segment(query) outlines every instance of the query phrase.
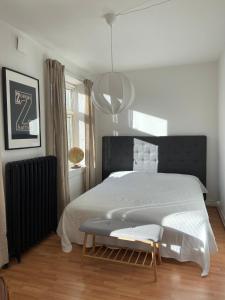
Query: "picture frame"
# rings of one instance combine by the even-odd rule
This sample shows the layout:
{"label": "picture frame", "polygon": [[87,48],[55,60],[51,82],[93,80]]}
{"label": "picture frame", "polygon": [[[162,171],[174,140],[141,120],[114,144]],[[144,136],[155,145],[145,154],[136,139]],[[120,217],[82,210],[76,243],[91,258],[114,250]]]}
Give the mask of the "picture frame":
{"label": "picture frame", "polygon": [[5,67],[2,67],[3,101],[4,126],[5,140],[5,149],[7,150],[31,148],[41,147],[41,138],[40,115],[40,105],[39,84],[39,80],[33,77],[27,75]]}

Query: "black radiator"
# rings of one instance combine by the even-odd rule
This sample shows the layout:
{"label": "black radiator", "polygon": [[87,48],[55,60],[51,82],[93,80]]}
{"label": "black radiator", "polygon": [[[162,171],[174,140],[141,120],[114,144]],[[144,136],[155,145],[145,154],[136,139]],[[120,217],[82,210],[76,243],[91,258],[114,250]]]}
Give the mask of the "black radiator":
{"label": "black radiator", "polygon": [[9,252],[9,257],[15,257],[19,262],[22,253],[48,236],[51,232],[56,230],[57,222],[57,195],[56,188],[57,162],[55,157],[50,156],[26,160],[7,163],[5,171],[6,173],[6,203],[7,225],[7,232]]}

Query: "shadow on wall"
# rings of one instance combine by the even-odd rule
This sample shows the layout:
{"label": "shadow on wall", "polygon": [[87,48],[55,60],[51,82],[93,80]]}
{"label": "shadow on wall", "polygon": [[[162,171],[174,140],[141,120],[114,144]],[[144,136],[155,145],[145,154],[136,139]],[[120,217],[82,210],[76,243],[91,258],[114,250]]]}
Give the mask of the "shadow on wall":
{"label": "shadow on wall", "polygon": [[[168,134],[168,121],[164,119],[154,116],[147,114],[134,110],[129,110],[128,113],[128,124],[130,129],[135,130],[141,132],[148,135],[155,136],[167,136]],[[115,124],[118,124],[118,115],[114,115],[112,118],[112,122]],[[118,130],[113,130],[113,134],[114,136],[118,136],[119,134]]]}

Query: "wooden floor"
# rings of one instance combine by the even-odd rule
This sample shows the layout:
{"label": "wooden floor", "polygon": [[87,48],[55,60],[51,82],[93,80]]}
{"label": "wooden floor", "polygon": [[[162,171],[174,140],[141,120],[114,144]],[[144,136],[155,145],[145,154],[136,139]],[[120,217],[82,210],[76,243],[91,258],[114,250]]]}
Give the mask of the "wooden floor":
{"label": "wooden floor", "polygon": [[10,290],[11,296],[10,300],[35,300],[39,299],[44,300],[114,300],[118,299],[129,300],[157,299],[198,300],[214,300],[225,299],[225,231],[215,208],[210,208],[209,213],[211,221],[216,237],[219,248],[219,253],[212,258],[211,271],[207,278],[200,278],[200,268],[193,263],[179,263],[172,260],[163,260],[163,264],[158,269],[158,283],[152,283],[153,276],[150,270],[112,263],[90,260],[82,264],[81,259],[81,248],[76,245],[71,253],[66,254],[61,251],[59,240],[57,236],[53,236],[23,256],[22,264],[14,264],[7,270],[0,270],[0,275],[3,275],[6,280]]}

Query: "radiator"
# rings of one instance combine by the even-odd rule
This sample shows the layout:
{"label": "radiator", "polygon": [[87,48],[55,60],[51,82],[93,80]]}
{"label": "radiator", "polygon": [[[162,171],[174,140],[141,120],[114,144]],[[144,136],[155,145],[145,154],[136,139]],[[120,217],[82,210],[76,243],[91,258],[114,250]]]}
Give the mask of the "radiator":
{"label": "radiator", "polygon": [[56,230],[57,222],[57,187],[56,183],[57,167],[56,157],[50,156],[26,160],[7,163],[5,170],[6,174],[5,178],[6,182],[6,204],[7,226],[7,233],[9,252],[9,256],[17,258],[19,262],[21,258],[21,254],[48,236],[51,232]]}

